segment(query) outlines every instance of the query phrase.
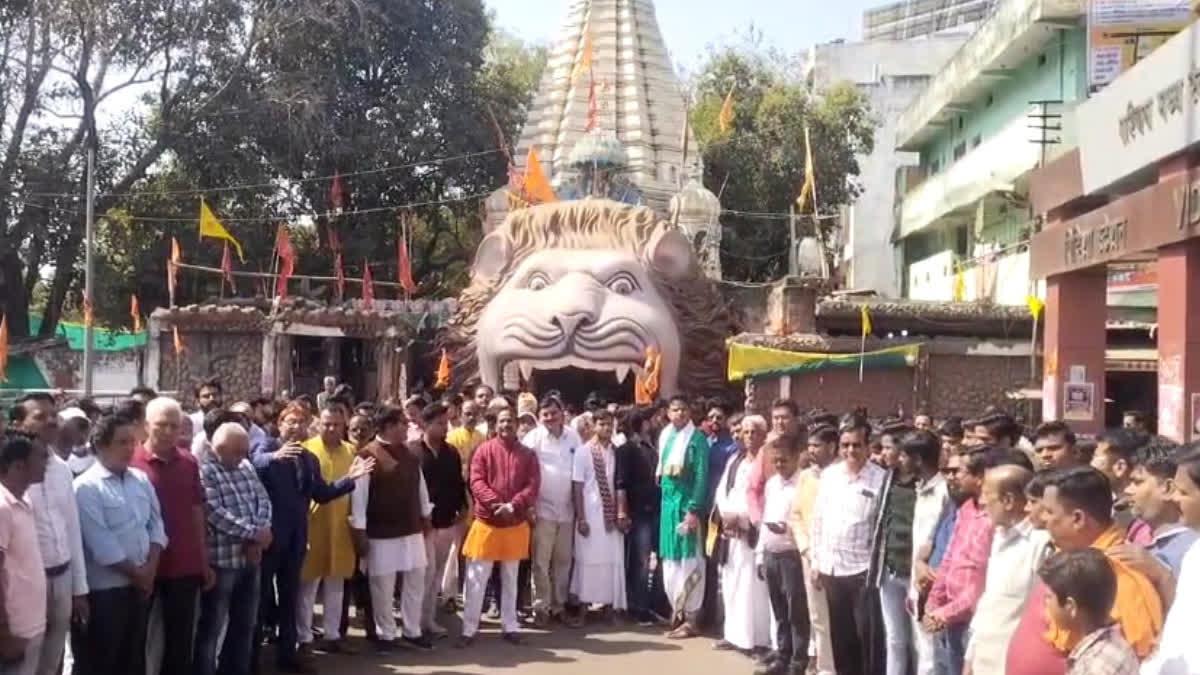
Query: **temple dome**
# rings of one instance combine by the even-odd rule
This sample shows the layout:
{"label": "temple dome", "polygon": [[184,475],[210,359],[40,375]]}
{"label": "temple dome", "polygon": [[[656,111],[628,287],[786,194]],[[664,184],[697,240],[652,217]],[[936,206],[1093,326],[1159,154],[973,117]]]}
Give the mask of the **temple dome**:
{"label": "temple dome", "polygon": [[618,168],[627,166],[629,161],[628,155],[624,146],[613,132],[596,128],[580,138],[571,151],[568,158],[568,166],[581,167],[594,165],[606,168]]}
{"label": "temple dome", "polygon": [[670,201],[670,211],[673,216],[677,214],[680,221],[708,223],[714,223],[718,221],[721,210],[719,199],[699,181],[692,178]]}

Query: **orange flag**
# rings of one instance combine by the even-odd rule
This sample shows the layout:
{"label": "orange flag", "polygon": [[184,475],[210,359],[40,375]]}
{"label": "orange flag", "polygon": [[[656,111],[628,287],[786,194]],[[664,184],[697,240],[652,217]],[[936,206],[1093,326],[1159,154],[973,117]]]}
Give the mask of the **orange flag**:
{"label": "orange flag", "polygon": [[402,233],[398,241],[398,258],[397,281],[401,284],[406,295],[413,295],[416,291],[416,285],[412,276],[412,267],[405,239],[405,235]]}
{"label": "orange flag", "polygon": [[228,283],[232,293],[236,294],[236,288],[234,280],[231,255],[228,242],[225,242],[221,264],[221,271],[224,278],[223,283]]}
{"label": "orange flag", "polygon": [[174,349],[176,357],[181,357],[185,351],[185,346],[177,326],[173,326],[172,328]]}
{"label": "orange flag", "polygon": [[648,347],[646,353],[646,357],[641,376],[635,379],[635,402],[639,405],[649,405],[655,402],[659,394],[662,359],[656,348]]}
{"label": "orange flag", "polygon": [[92,302],[87,298],[85,296],[83,303],[83,321],[85,326],[94,326],[94,311]]}
{"label": "orange flag", "polygon": [[295,271],[296,254],[291,242],[288,230],[284,224],[280,224],[277,229],[276,252],[280,260],[280,265],[276,285],[276,296],[280,298],[286,298],[288,281]]}
{"label": "orange flag", "polygon": [[337,297],[339,302],[343,300],[345,295],[345,276],[342,255],[340,251],[334,253],[334,261]]}
{"label": "orange flag", "polygon": [[7,321],[7,316],[0,316],[0,382],[7,382],[7,370],[9,350],[9,339]]}
{"label": "orange flag", "polygon": [[451,379],[451,366],[449,357],[446,349],[441,349],[441,355],[436,373],[436,379],[435,388],[441,389],[445,389],[449,388]]}
{"label": "orange flag", "polygon": [[531,146],[527,158],[527,164],[523,182],[526,195],[534,201],[543,203],[556,202],[557,198],[545,173],[537,153],[536,148]]}
{"label": "orange flag", "polygon": [[330,190],[330,201],[335,213],[339,213],[345,209],[346,203],[345,189],[340,174],[335,173]]}
{"label": "orange flag", "polygon": [[133,332],[138,333],[142,332],[142,322],[138,298],[136,294],[131,295],[130,312],[133,323]]}
{"label": "orange flag", "polygon": [[364,306],[369,309],[373,308],[374,298],[373,279],[369,262],[364,261],[364,270],[362,278],[362,298],[364,302]]}
{"label": "orange flag", "polygon": [[579,62],[575,64],[571,76],[571,82],[575,81],[580,77],[586,74],[591,75],[593,64],[594,48],[593,39],[589,30],[584,36],[581,48],[581,54]]}
{"label": "orange flag", "polygon": [[171,252],[168,264],[168,286],[170,305],[175,306],[178,273],[178,265],[181,261],[181,250],[177,239],[172,236],[171,243]]}

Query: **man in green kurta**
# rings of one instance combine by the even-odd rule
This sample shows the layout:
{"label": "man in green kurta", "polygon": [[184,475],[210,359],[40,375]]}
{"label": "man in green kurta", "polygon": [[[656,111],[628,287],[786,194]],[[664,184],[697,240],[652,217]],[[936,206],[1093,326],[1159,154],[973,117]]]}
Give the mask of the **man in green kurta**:
{"label": "man in green kurta", "polygon": [[708,460],[708,440],[692,423],[688,401],[679,395],[671,399],[668,410],[669,425],[663,429],[658,440],[659,460],[657,472],[662,490],[659,557],[662,565],[665,590],[678,624],[667,636],[678,640],[698,636],[697,622],[703,599],[705,575],[700,514],[706,509]]}

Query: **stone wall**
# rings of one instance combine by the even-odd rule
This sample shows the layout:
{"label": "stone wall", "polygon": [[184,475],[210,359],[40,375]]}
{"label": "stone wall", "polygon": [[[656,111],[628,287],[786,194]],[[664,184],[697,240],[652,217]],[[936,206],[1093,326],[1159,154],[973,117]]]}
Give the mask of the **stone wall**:
{"label": "stone wall", "polygon": [[[1019,357],[933,354],[923,359],[918,368],[867,369],[860,384],[857,368],[833,369],[808,374],[758,379],[754,384],[754,397],[761,410],[782,393],[789,395],[803,409],[820,407],[841,413],[859,406],[865,406],[873,417],[894,414],[900,406],[909,416],[921,409],[927,409],[939,417],[951,416],[972,417],[991,404],[1019,415],[1023,411],[1005,396],[1005,392],[1027,385],[1029,370],[1028,359]],[[790,386],[787,392],[780,392],[784,386]]]}
{"label": "stone wall", "polygon": [[[121,351],[94,351],[95,361],[93,373],[93,387],[95,391],[127,392],[139,383],[140,356],[139,349]],[[83,352],[61,345],[40,350],[32,354],[50,387],[69,391],[83,388]]]}
{"label": "stone wall", "polygon": [[159,336],[160,369],[158,388],[164,390],[178,390],[185,404],[192,404],[192,393],[197,382],[210,377],[220,378],[227,402],[252,398],[260,395],[262,366],[262,335],[258,333],[218,333],[179,331],[185,350],[181,358],[176,358],[172,333],[164,330]]}

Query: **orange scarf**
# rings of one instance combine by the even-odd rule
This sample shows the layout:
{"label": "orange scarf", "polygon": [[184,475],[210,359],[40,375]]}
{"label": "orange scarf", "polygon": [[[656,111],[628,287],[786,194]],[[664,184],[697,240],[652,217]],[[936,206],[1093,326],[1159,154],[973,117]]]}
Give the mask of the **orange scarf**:
{"label": "orange scarf", "polygon": [[[1140,659],[1146,659],[1154,650],[1163,628],[1164,614],[1162,602],[1158,592],[1148,578],[1113,558],[1108,557],[1117,578],[1116,597],[1111,615],[1112,620],[1121,627],[1122,633]],[[1049,628],[1044,637],[1059,651],[1067,655],[1084,636],[1068,629],[1057,625],[1051,617],[1048,622]],[[1112,549],[1125,543],[1123,532],[1115,525],[1098,537],[1091,547],[1106,554]]]}

